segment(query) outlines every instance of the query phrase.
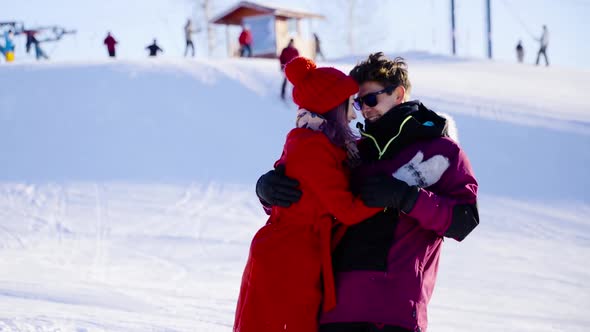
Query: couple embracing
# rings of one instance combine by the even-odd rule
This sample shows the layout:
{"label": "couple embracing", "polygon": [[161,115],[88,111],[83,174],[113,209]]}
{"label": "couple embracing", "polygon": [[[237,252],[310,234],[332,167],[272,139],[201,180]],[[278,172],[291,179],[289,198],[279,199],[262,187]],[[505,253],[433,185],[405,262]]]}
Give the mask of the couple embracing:
{"label": "couple embracing", "polygon": [[[434,288],[444,237],[462,241],[479,223],[477,204],[477,182],[466,155],[453,136],[450,120],[429,109],[419,101],[410,99],[411,86],[406,63],[402,58],[389,59],[377,52],[354,67],[349,76],[332,67],[318,67],[309,59],[297,57],[286,65],[285,74],[294,87],[293,100],[299,107],[295,128],[288,133],[282,154],[275,164],[275,169],[261,176],[256,185],[256,193],[270,217],[253,238],[247,263],[243,274],[234,327],[234,332],[360,332],[379,331],[384,332],[427,331],[427,306]],[[358,137],[348,125],[355,117],[359,111],[365,120]]]}

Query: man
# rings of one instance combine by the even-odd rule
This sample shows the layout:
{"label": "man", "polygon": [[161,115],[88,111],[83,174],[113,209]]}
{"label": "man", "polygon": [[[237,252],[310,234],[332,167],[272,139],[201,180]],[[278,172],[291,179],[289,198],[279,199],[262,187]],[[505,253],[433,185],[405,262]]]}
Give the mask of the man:
{"label": "man", "polygon": [[[427,305],[434,289],[443,237],[449,237],[461,242],[479,223],[477,204],[477,183],[465,154],[455,141],[449,137],[449,122],[417,101],[410,101],[411,84],[405,62],[400,57],[393,60],[385,58],[382,53],[375,53],[352,69],[351,76],[359,83],[360,89],[354,106],[362,112],[366,127],[358,144],[361,164],[353,170],[351,185],[369,206],[385,207],[384,211],[348,229],[332,254],[337,290],[337,308],[320,314],[321,332],[376,332],[427,331]],[[302,193],[293,188],[295,180],[287,178],[279,172],[270,171],[258,180],[256,191],[263,204],[288,206],[297,200]]]}
{"label": "man", "polygon": [[[293,59],[299,56],[299,51],[295,48],[293,39],[290,39],[288,46],[283,49],[279,57],[281,69],[284,74],[284,69],[287,63],[288,63]],[[287,82],[287,78],[285,74],[284,77],[281,89],[281,98],[285,101],[285,93]]]}
{"label": "man", "polygon": [[541,38],[537,39],[540,43],[540,47],[538,53],[536,61],[536,65],[538,66],[539,64],[541,55],[543,55],[546,63],[546,66],[549,66],[549,63],[547,53],[546,53],[548,45],[549,39],[549,34],[546,25],[543,25],[543,30]]}
{"label": "man", "polygon": [[522,44],[522,40],[521,42],[520,39],[516,47],[516,51],[518,63],[522,63],[524,59],[524,48]]}
{"label": "man", "polygon": [[163,50],[157,45],[157,41],[158,40],[154,39],[152,44],[146,47],[146,48],[149,52],[149,56],[152,57],[156,57],[158,54],[158,52],[163,53]]}
{"label": "man", "polygon": [[[25,30],[24,32],[26,35],[26,52],[29,53],[32,45],[34,47],[35,51],[36,60],[46,59],[50,59],[49,58],[45,53],[41,47],[40,45],[42,41],[40,41],[34,36],[39,32],[35,30]],[[52,39],[51,39],[46,39],[42,42],[53,41]]]}
{"label": "man", "polygon": [[0,47],[0,51],[5,57],[6,62],[13,62],[15,58],[15,53],[14,55],[15,50],[14,39],[14,32],[11,30],[9,30],[4,32],[4,38],[5,40],[4,47]]}
{"label": "man", "polygon": [[318,35],[315,33],[313,33],[315,48],[315,54],[316,58],[320,56],[321,56],[323,62],[324,60],[325,62],[325,58],[321,49],[321,42]]}
{"label": "man", "polygon": [[252,51],[251,47],[253,40],[252,34],[251,33],[247,25],[243,24],[242,27],[242,31],[239,37],[240,51],[240,57],[244,57],[247,51],[248,55],[246,56],[251,57],[252,55]]}
{"label": "man", "polygon": [[107,36],[104,41],[104,43],[107,47],[107,52],[108,50],[109,57],[115,58],[116,56],[116,50],[115,45],[118,44],[118,43],[111,34],[110,30],[107,34]]}
{"label": "man", "polygon": [[192,22],[190,18],[188,18],[186,23],[184,27],[185,38],[185,42],[186,42],[184,55],[186,58],[190,46],[192,53],[192,57],[196,56],[195,55],[195,51],[194,44],[192,40],[192,34],[198,32],[198,30],[193,29],[192,26]]}

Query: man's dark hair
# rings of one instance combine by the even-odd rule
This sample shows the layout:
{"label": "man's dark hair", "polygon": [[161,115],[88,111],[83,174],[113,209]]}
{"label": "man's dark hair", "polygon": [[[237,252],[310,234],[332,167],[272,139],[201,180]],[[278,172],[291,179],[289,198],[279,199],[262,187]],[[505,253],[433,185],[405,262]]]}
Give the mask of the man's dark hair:
{"label": "man's dark hair", "polygon": [[411,85],[408,74],[407,65],[404,59],[400,57],[391,60],[384,56],[383,52],[378,52],[372,54],[365,60],[356,65],[351,71],[350,75],[359,85],[369,81],[374,81],[379,83],[385,87],[392,86],[403,86],[409,94],[411,89]]}

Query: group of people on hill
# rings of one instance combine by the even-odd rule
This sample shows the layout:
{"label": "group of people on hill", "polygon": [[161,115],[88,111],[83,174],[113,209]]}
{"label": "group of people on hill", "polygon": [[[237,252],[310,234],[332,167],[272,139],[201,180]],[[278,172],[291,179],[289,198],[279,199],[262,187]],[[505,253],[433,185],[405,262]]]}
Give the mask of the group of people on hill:
{"label": "group of people on hill", "polygon": [[[247,25],[243,24],[241,32],[238,39],[239,43],[239,53],[240,57],[251,57],[253,40],[252,34]],[[543,29],[541,37],[536,40],[540,43],[535,64],[539,65],[542,56],[544,58],[546,66],[549,66],[549,62],[547,52],[549,41],[549,33],[546,25],[543,25]],[[192,22],[189,18],[184,26],[185,44],[184,56],[186,57],[190,49],[193,58],[195,55],[195,48],[192,39],[192,34],[200,31],[200,29],[193,29]],[[293,39],[282,52],[280,56],[281,68],[290,60],[297,55],[294,51]],[[110,57],[115,57],[117,41],[112,36],[109,32],[103,43],[107,46],[107,50]],[[155,38],[152,43],[145,48],[149,51],[149,56],[153,57],[163,52],[162,48],[158,45]],[[525,49],[520,39],[515,49],[517,57],[517,62],[524,63]],[[321,43],[318,35],[314,33],[315,56],[325,60],[321,47]],[[281,95],[284,99],[284,92],[287,81],[286,77],[283,82]],[[9,36],[5,36],[8,45]],[[0,45],[0,52],[2,50]]]}
{"label": "group of people on hill", "polygon": [[[239,43],[239,57],[252,57],[253,36],[247,25],[243,24],[241,32],[238,39]],[[536,40],[540,43],[535,64],[539,65],[542,56],[544,58],[546,66],[550,66],[547,54],[547,50],[549,42],[549,33],[546,25],[543,25],[543,29],[541,37]],[[194,29],[192,23],[192,19],[188,19],[184,27],[185,45],[184,57],[188,55],[190,50],[193,57],[195,56],[195,47],[192,39],[192,35],[200,31],[200,29]],[[294,45],[293,39],[291,39],[287,47],[282,50],[280,57],[281,69],[289,61],[293,58],[300,55]],[[109,31],[104,41],[108,53],[110,57],[116,57],[116,46],[118,43]],[[0,51],[6,55],[7,60],[15,57],[10,52],[14,47],[12,42],[12,38],[7,31],[5,38],[7,47],[0,46]],[[155,38],[152,43],[146,47],[149,56],[154,57],[165,51],[157,44],[157,40]],[[517,57],[517,62],[524,63],[525,49],[520,39],[515,49]],[[315,56],[325,60],[321,47],[321,43],[318,35],[314,33]],[[287,80],[285,76],[281,90],[281,96],[284,97]],[[42,56],[47,57],[42,51],[36,53]],[[36,49],[40,49],[37,45]]]}
{"label": "group of people on hill", "polygon": [[[0,52],[4,57],[6,62],[12,62],[15,58],[15,49],[14,40],[15,32],[11,30],[6,30],[0,38]],[[238,39],[239,43],[239,53],[240,57],[251,57],[254,40],[251,31],[247,25],[243,23],[241,32]],[[194,28],[191,18],[188,18],[184,26],[184,34],[185,44],[184,57],[188,56],[190,51],[190,56],[195,57],[195,46],[191,35],[202,31],[198,28]],[[26,46],[27,54],[31,48],[35,50],[36,59],[48,59],[47,55],[40,46],[41,41],[36,38],[36,30],[25,31],[27,37]],[[547,52],[549,41],[549,33],[546,25],[543,25],[542,37],[535,39],[540,43],[535,64],[539,65],[542,56],[547,67],[549,63]],[[103,43],[106,47],[109,57],[116,58],[116,51],[118,42],[109,31]],[[294,46],[292,42],[283,50],[286,54],[281,53],[280,57],[281,61],[281,68],[297,54],[293,51]],[[155,57],[164,51],[155,38],[151,43],[145,47],[150,57]],[[524,62],[525,50],[521,39],[517,44],[515,48],[517,60],[520,64]],[[325,60],[321,47],[321,43],[318,35],[314,33],[315,56],[320,57]],[[284,92],[287,81],[286,77],[283,82],[281,96],[284,96]]]}
{"label": "group of people on hill", "polygon": [[[234,322],[234,332],[418,332],[427,330],[427,307],[433,292],[444,238],[460,241],[466,238],[479,223],[477,200],[478,184],[466,154],[457,142],[452,119],[437,113],[411,97],[412,86],[406,61],[401,58],[387,58],[381,52],[370,55],[352,69],[348,75],[333,67],[318,67],[313,60],[299,56],[292,39],[280,55],[281,67],[287,80],[293,85],[292,98],[298,108],[294,127],[287,135],[283,150],[272,170],[261,176],[256,183],[256,193],[269,218],[253,238],[242,278]],[[364,117],[364,125],[358,126],[360,139],[348,124],[357,117],[357,111]]]}

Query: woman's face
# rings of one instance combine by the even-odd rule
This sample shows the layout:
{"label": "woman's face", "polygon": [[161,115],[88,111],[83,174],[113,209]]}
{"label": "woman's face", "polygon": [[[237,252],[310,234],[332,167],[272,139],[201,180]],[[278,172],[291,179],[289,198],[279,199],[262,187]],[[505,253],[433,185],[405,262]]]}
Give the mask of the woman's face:
{"label": "woman's face", "polygon": [[347,119],[349,124],[351,122],[357,118],[356,113],[356,112],[353,106],[354,100],[354,95],[353,95],[349,97],[347,109]]}

